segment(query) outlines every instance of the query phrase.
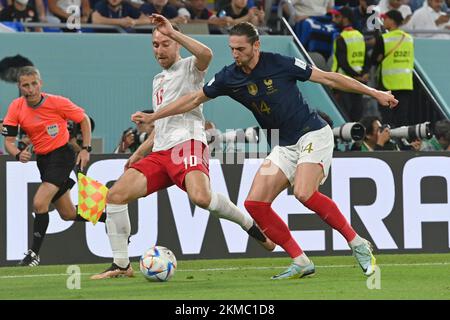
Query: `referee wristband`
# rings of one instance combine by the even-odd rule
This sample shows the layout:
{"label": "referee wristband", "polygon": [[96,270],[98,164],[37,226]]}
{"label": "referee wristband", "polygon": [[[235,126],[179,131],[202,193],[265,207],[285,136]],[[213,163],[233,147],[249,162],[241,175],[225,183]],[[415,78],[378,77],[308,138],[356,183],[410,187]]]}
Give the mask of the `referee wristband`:
{"label": "referee wristband", "polygon": [[21,151],[15,155],[15,158],[18,162],[20,159],[20,154],[23,152]]}

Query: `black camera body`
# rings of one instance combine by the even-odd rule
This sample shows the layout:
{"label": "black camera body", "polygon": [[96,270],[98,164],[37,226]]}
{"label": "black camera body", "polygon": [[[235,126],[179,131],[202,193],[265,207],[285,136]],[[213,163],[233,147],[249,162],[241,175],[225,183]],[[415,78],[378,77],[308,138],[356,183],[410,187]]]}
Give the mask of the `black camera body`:
{"label": "black camera body", "polygon": [[149,134],[146,132],[139,133],[137,129],[131,127],[129,128],[123,132],[122,139],[126,139],[125,138],[128,134],[132,134],[134,139],[133,141],[134,141],[132,145],[130,145],[130,149],[136,149],[148,138]]}

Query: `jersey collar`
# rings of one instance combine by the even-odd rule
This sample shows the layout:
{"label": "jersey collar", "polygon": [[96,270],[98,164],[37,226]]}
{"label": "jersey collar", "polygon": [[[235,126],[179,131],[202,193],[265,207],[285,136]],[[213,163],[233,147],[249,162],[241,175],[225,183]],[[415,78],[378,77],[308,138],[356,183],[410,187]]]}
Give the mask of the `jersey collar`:
{"label": "jersey collar", "polygon": [[40,102],[36,105],[32,106],[28,105],[28,101],[27,104],[28,106],[34,109],[38,108],[40,106],[45,102],[46,98],[47,98],[45,94],[41,93],[41,98]]}

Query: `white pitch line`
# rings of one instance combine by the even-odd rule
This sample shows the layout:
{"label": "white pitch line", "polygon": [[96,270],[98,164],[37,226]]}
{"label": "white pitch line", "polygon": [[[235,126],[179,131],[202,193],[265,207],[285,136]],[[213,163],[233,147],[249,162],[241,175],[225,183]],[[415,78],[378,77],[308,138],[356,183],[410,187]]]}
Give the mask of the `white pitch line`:
{"label": "white pitch line", "polygon": [[[240,267],[218,268],[191,269],[177,269],[177,272],[203,272],[226,271],[251,270],[282,269],[286,267],[266,266],[260,267]],[[450,262],[438,262],[436,263],[404,263],[382,264],[378,264],[378,266],[383,267],[392,267],[415,266],[437,266],[450,265]],[[56,274],[46,274],[24,275],[0,276],[0,279],[29,278],[40,277],[47,277],[68,276],[73,274],[61,273]],[[349,264],[347,265],[319,265],[315,268],[343,268],[356,267],[356,264]],[[81,273],[81,275],[91,276],[95,273]],[[0,270],[1,273],[1,267]]]}

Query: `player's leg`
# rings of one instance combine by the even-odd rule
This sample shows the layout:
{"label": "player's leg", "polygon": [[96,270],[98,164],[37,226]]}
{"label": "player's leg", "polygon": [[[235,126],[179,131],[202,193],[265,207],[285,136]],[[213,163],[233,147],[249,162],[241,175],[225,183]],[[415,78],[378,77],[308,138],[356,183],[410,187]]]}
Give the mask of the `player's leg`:
{"label": "player's leg", "polygon": [[191,170],[185,175],[184,184],[189,197],[192,202],[201,208],[209,210],[211,214],[217,218],[227,219],[238,224],[253,237],[267,250],[271,251],[275,248],[275,244],[263,234],[255,224],[253,220],[250,216],[246,215],[228,198],[223,194],[212,192],[210,188],[210,181],[208,176],[201,170]]}
{"label": "player's leg", "polygon": [[306,134],[300,146],[299,145],[300,155],[296,170],[294,184],[294,195],[304,206],[317,213],[323,221],[342,234],[349,244],[365,273],[369,275],[373,272],[373,268],[375,264],[375,259],[371,253],[370,244],[356,233],[333,200],[318,191],[319,185],[324,182],[328,174],[331,163],[333,148],[333,136],[330,128],[327,126],[320,130]]}
{"label": "player's leg", "polygon": [[289,186],[290,182],[287,176],[291,177],[295,168],[281,147],[275,147],[274,150],[264,162],[258,171],[254,179],[248,196],[245,202],[246,208],[265,234],[274,242],[282,247],[289,255],[293,260],[293,264],[285,271],[271,278],[274,279],[299,278],[314,274],[315,271],[314,266],[306,257],[303,251],[293,237],[287,225],[271,207],[273,201],[285,188]]}
{"label": "player's leg", "polygon": [[128,246],[131,228],[128,211],[128,203],[152,193],[158,190],[166,188],[173,185],[164,168],[160,163],[160,153],[155,152],[134,164],[120,177],[109,191],[107,195],[107,216],[106,225],[114,260],[111,266],[102,273],[92,276],[91,279],[100,279],[116,277],[129,277],[133,276],[133,272],[128,255]]}
{"label": "player's leg", "polygon": [[107,194],[106,205],[106,210],[107,214],[106,223],[107,232],[113,255],[113,263],[109,268],[102,272],[91,277],[93,280],[118,277],[133,277],[133,270],[130,263],[128,253],[128,246],[131,229],[128,210],[128,203],[146,195],[147,189],[147,179],[143,173],[135,169],[130,168],[117,180]]}
{"label": "player's leg", "polygon": [[39,187],[33,199],[33,210],[35,214],[33,225],[33,240],[32,245],[19,265],[24,266],[36,266],[40,263],[39,252],[46,234],[47,229],[49,222],[49,207],[51,200],[58,191],[59,187],[47,182],[43,182]]}

